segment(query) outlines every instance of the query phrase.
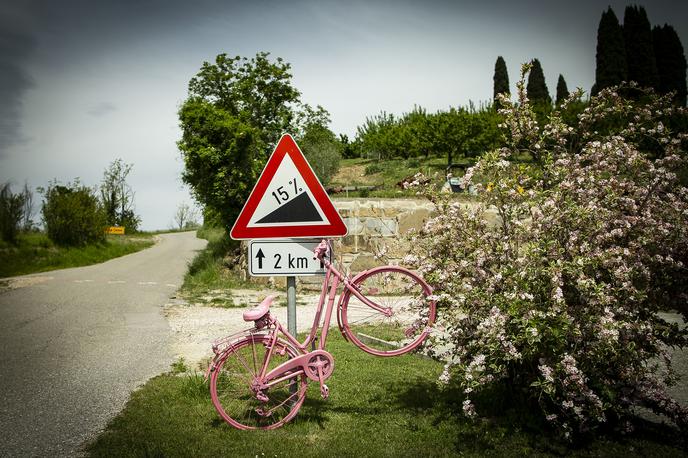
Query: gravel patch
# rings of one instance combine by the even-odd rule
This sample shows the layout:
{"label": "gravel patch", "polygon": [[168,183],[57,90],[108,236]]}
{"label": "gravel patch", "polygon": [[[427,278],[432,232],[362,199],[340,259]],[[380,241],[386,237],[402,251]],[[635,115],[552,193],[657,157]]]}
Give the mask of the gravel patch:
{"label": "gravel patch", "polygon": [[0,293],[15,289],[22,288],[35,285],[54,279],[54,277],[50,276],[21,276],[17,277],[3,278],[0,282]]}
{"label": "gravel patch", "polygon": [[[252,328],[252,323],[245,322],[242,316],[247,307],[222,308],[191,304],[176,298],[165,307],[164,312],[172,332],[172,353],[176,358],[183,357],[188,367],[199,370],[205,370],[208,358],[213,356],[211,345],[214,340]],[[299,295],[297,299],[297,328],[299,332],[311,330],[319,295]],[[233,298],[241,297],[242,303],[248,303],[256,305],[266,297],[266,292],[250,290],[233,290],[231,294]],[[279,303],[286,303],[286,293],[278,294],[278,298],[272,303],[271,312],[285,327],[287,324],[287,307]],[[332,323],[336,328],[336,317],[332,316]]]}

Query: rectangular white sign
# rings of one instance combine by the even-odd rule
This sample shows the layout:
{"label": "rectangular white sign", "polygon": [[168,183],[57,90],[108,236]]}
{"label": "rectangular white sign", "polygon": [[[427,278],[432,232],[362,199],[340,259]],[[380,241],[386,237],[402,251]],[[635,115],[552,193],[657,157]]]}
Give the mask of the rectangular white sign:
{"label": "rectangular white sign", "polygon": [[248,252],[249,260],[249,273],[253,276],[306,276],[321,275],[325,273],[325,269],[319,260],[314,259],[314,250],[321,240],[282,239],[284,240],[250,240]]}

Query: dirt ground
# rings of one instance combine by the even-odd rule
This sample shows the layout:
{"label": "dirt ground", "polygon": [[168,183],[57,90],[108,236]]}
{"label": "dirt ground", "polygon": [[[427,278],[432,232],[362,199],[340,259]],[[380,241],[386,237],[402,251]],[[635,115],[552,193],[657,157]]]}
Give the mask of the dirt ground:
{"label": "dirt ground", "polygon": [[341,168],[333,178],[331,183],[339,185],[350,185],[354,184],[363,185],[375,185],[382,181],[379,176],[373,175],[365,175],[365,165],[354,165]]}

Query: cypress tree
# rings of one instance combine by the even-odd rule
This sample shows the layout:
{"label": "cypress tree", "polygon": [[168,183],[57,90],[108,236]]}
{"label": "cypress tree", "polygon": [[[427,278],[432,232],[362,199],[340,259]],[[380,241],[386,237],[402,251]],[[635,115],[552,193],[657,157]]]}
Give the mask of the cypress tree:
{"label": "cypress tree", "polygon": [[556,90],[556,105],[559,106],[570,94],[568,90],[567,85],[563,76],[563,75],[559,74]]}
{"label": "cypress tree", "polygon": [[609,7],[607,11],[603,12],[599,23],[597,35],[596,62],[595,84],[592,91],[593,96],[603,89],[618,84],[627,79],[627,66],[623,31],[613,10]]}
{"label": "cypress tree", "polygon": [[659,80],[652,41],[652,33],[649,21],[644,8],[636,6],[627,6],[625,10],[623,27],[628,73],[628,79],[636,82],[642,87],[646,87],[657,88]]}
{"label": "cypress tree", "polygon": [[658,92],[665,94],[672,91],[676,91],[675,102],[681,106],[685,106],[687,89],[686,86],[686,60],[680,39],[672,26],[665,24],[663,27],[655,26],[652,31],[652,36],[657,68],[659,76],[659,83],[657,87]]}
{"label": "cypress tree", "polygon": [[526,87],[529,100],[535,104],[540,104],[551,105],[551,99],[546,85],[543,71],[540,63],[538,59],[533,59],[531,69],[528,77],[527,88]]}
{"label": "cypress tree", "polygon": [[510,93],[509,86],[509,82],[507,68],[504,60],[502,56],[498,56],[495,65],[493,80],[493,99],[496,107],[498,108],[497,95],[501,93]]}

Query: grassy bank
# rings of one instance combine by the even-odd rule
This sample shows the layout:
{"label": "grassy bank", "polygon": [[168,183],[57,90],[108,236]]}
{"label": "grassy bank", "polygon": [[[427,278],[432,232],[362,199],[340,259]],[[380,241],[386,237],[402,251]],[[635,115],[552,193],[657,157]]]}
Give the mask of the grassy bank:
{"label": "grassy bank", "polygon": [[[365,159],[359,158],[342,160],[338,173],[334,176],[330,185],[331,188],[344,187],[361,187],[372,186],[376,189],[366,190],[359,190],[332,194],[331,197],[416,197],[416,189],[410,190],[404,190],[396,184],[402,180],[419,172],[429,177],[433,177],[434,184],[440,186],[445,183],[447,161],[446,157],[436,157],[424,158],[419,158],[384,160]],[[464,169],[473,164],[472,159],[460,158],[459,163]],[[452,171],[458,176],[463,175],[463,171],[456,168]]]}
{"label": "grassy bank", "polygon": [[[361,189],[331,193],[329,197],[377,197],[386,198],[399,197],[403,198],[412,197],[417,197],[415,188],[404,190],[397,184],[419,172],[431,179],[432,185],[439,189],[446,183],[447,165],[447,157],[418,157],[406,159],[400,158],[379,160],[358,158],[341,160],[339,170],[328,187],[333,189],[346,187],[363,188]],[[462,177],[467,169],[475,164],[477,158],[460,157],[453,161],[453,166],[450,171],[454,177]],[[515,158],[516,162],[529,166],[533,165],[533,158],[526,153]],[[460,199],[472,199],[466,193],[458,193],[453,196]],[[474,180],[482,181],[479,176],[474,176]]]}
{"label": "grassy bank", "polygon": [[442,390],[435,382],[442,368],[438,362],[413,356],[378,358],[365,354],[334,333],[327,349],[335,356],[336,369],[328,384],[332,393],[328,401],[320,398],[318,384],[311,384],[303,407],[294,420],[278,430],[250,432],[236,430],[223,422],[212,407],[207,387],[201,375],[161,375],[151,380],[133,395],[123,411],[87,449],[91,456],[238,456],[242,457],[339,456],[375,457],[456,456],[685,456],[668,431],[655,427],[633,436],[604,438],[575,447],[560,442],[525,418],[506,407],[498,406],[492,418],[471,422],[461,415],[461,395],[455,392]]}
{"label": "grassy bank", "polygon": [[188,301],[196,303],[208,303],[213,306],[226,307],[234,307],[229,289],[234,288],[251,288],[256,287],[249,282],[242,281],[228,266],[236,255],[236,251],[239,246],[239,242],[230,239],[223,228],[202,228],[197,231],[197,237],[208,240],[208,244],[204,250],[197,254],[190,264],[183,283],[180,293]]}
{"label": "grassy bank", "polygon": [[17,246],[0,242],[0,277],[6,277],[95,264],[138,251],[153,245],[154,241],[153,236],[148,234],[124,235],[108,235],[105,243],[89,245],[82,247],[61,247],[54,245],[46,235],[41,233],[19,234]]}

